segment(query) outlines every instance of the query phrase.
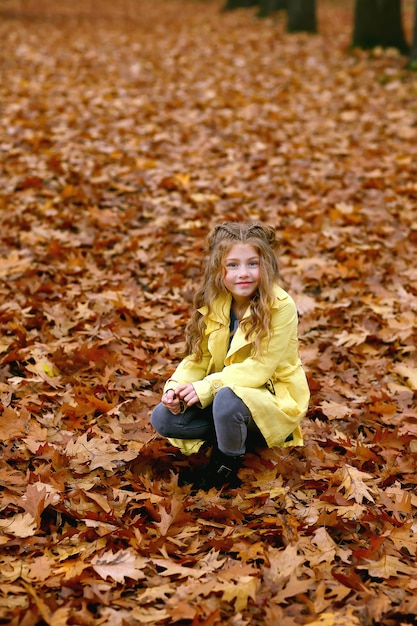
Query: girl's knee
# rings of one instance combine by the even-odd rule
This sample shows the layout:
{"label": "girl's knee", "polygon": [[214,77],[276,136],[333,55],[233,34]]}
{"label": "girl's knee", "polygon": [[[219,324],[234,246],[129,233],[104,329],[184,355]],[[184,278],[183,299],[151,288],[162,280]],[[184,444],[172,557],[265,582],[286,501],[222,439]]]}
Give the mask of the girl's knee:
{"label": "girl's knee", "polygon": [[218,405],[220,404],[229,405],[235,401],[237,397],[234,393],[230,387],[222,387],[216,394],[214,400],[213,405]]}
{"label": "girl's knee", "polygon": [[213,405],[213,418],[216,425],[217,426],[223,425],[227,427],[233,423],[237,424],[242,423],[247,424],[250,420],[251,414],[245,403],[228,387],[223,387],[216,395]]}
{"label": "girl's knee", "polygon": [[169,411],[161,404],[156,406],[151,415],[150,421],[153,427],[159,435],[164,436],[168,436],[169,416]]}
{"label": "girl's knee", "polygon": [[226,413],[226,414],[245,411],[247,408],[241,399],[234,393],[230,387],[222,387],[217,393],[214,400],[213,405],[214,412],[219,413]]}

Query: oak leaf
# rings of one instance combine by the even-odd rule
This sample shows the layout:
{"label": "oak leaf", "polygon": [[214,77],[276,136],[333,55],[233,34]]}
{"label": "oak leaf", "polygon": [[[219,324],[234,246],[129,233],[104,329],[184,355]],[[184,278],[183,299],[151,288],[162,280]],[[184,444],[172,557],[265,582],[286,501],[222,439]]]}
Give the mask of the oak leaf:
{"label": "oak leaf", "polygon": [[50,622],[51,626],[68,626],[69,620],[71,616],[72,612],[71,607],[61,607],[52,613]]}
{"label": "oak leaf", "polygon": [[0,527],[5,534],[10,534],[22,538],[33,536],[37,532],[38,525],[34,517],[29,513],[18,513],[11,518],[0,519]]}
{"label": "oak leaf", "polygon": [[15,439],[27,434],[28,421],[26,416],[22,413],[18,414],[12,407],[6,407],[0,417],[0,436],[2,441],[7,441]]}
{"label": "oak leaf", "polygon": [[336,555],[344,562],[349,562],[352,551],[341,548],[335,543],[325,528],[322,527],[315,530],[313,538],[311,540],[311,544],[317,549],[317,553],[313,555],[307,554],[306,555],[312,567],[322,562],[332,563]]}
{"label": "oak leaf", "polygon": [[403,378],[405,379],[406,383],[412,390],[417,391],[417,368],[413,368],[402,363],[396,363],[393,368],[395,372],[399,374]]}
{"label": "oak leaf", "polygon": [[330,419],[328,420],[337,419],[342,420],[349,416],[351,412],[350,408],[347,404],[343,404],[333,401],[324,400],[319,404],[322,410],[324,415]]}
{"label": "oak leaf", "polygon": [[144,607],[140,606],[142,607],[134,608],[128,612],[128,618],[138,620],[139,624],[149,624],[153,626],[159,622],[162,623],[170,617],[168,611],[164,608],[158,608],[158,606],[152,607]]}
{"label": "oak leaf", "polygon": [[273,597],[274,602],[281,604],[286,603],[289,598],[294,598],[295,596],[302,595],[309,592],[314,584],[314,580],[311,576],[300,579],[295,573],[291,573],[289,579],[284,582],[282,588],[277,591],[276,592]]}
{"label": "oak leaf", "polygon": [[47,483],[36,482],[28,486],[25,493],[22,497],[22,506],[26,512],[31,514],[34,519],[39,523],[40,516],[46,507],[51,504],[54,505],[58,504],[61,498],[59,491]]}
{"label": "oak leaf", "polygon": [[229,602],[234,602],[234,607],[236,612],[239,612],[247,607],[248,602],[250,598],[255,600],[257,591],[259,587],[260,583],[259,579],[254,576],[245,575],[240,577],[238,581],[233,581],[219,580],[217,584],[214,587],[214,591],[221,592],[224,601]]}
{"label": "oak leaf", "polygon": [[161,536],[166,536],[170,527],[175,521],[178,516],[184,508],[183,502],[174,497],[171,500],[171,506],[169,514],[166,510],[164,506],[160,506],[158,511],[161,518],[161,522],[154,522],[154,524],[159,530]]}
{"label": "oak leaf", "polygon": [[159,600],[165,603],[168,598],[174,594],[176,589],[174,584],[170,583],[165,583],[146,589],[138,595],[138,603],[143,604],[154,603]]}
{"label": "oak leaf", "polygon": [[406,549],[411,556],[415,555],[417,542],[417,523],[408,522],[400,527],[394,527],[386,530],[385,534],[388,539],[393,543],[397,550]]}
{"label": "oak leaf", "polygon": [[283,550],[274,548],[270,548],[267,553],[269,564],[269,568],[265,568],[264,576],[269,580],[275,584],[290,576],[295,572],[297,572],[299,567],[303,564],[305,559],[304,555],[298,553],[298,548],[294,545],[289,545]]}
{"label": "oak leaf", "polygon": [[385,555],[378,561],[369,561],[368,564],[362,565],[358,565],[357,568],[363,570],[367,570],[369,575],[376,578],[386,579],[403,575],[411,576],[415,575],[415,567],[414,567],[403,562],[398,558],[392,555]]}
{"label": "oak leaf", "polygon": [[35,558],[30,564],[28,571],[26,575],[28,580],[39,581],[43,581],[47,579],[51,575],[52,571],[52,562],[50,558],[46,555],[42,555]]}
{"label": "oak leaf", "polygon": [[161,569],[160,575],[169,577],[174,576],[181,578],[201,578],[206,572],[197,568],[189,567],[176,563],[170,558],[152,558],[152,564],[156,566]]}
{"label": "oak leaf", "polygon": [[30,267],[32,260],[30,256],[25,253],[22,253],[16,250],[12,250],[8,257],[0,257],[0,277],[7,277],[10,273],[16,274],[22,272],[26,269]]}
{"label": "oak leaf", "polygon": [[186,621],[193,620],[196,615],[197,611],[196,607],[191,606],[187,601],[181,600],[175,602],[174,607],[166,607],[168,613],[170,617],[170,622],[174,623],[182,620]]}
{"label": "oak leaf", "polygon": [[113,443],[108,435],[104,434],[100,437],[95,437],[89,438],[88,432],[70,441],[65,448],[65,453],[70,459],[70,465],[78,471],[83,472],[91,471],[97,468],[101,468],[111,471],[130,460],[134,459],[137,455],[137,451],[119,450],[119,444]]}
{"label": "oak leaf", "polygon": [[316,309],[317,305],[317,300],[312,297],[306,294],[297,294],[294,298],[297,308],[298,312],[301,316],[306,313],[310,313]]}
{"label": "oak leaf", "polygon": [[361,504],[365,499],[373,503],[375,502],[371,492],[376,490],[371,484],[367,486],[364,481],[372,481],[374,477],[369,473],[360,471],[356,467],[346,464],[335,473],[340,478],[341,482],[338,490],[344,490],[345,497],[349,500],[354,499],[357,503]]}
{"label": "oak leaf", "polygon": [[366,340],[369,334],[369,332],[364,328],[359,328],[355,332],[351,332],[344,330],[336,335],[336,345],[339,346],[351,347],[363,344]]}
{"label": "oak leaf", "polygon": [[139,556],[130,548],[114,553],[110,550],[101,555],[95,555],[91,560],[91,564],[94,570],[104,579],[110,578],[119,583],[124,583],[126,578],[130,578],[134,580],[139,580],[145,578],[143,570],[148,565],[148,560]]}
{"label": "oak leaf", "polygon": [[309,626],[359,626],[361,622],[358,617],[354,615],[354,611],[352,607],[348,607],[346,611],[338,613],[322,613],[318,619],[313,621],[314,622],[309,622]]}

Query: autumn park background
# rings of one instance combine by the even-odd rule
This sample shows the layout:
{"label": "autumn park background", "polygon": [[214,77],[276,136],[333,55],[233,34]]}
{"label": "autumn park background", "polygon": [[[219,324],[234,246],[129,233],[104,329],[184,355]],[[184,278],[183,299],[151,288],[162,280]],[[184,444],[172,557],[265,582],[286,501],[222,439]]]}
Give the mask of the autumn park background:
{"label": "autumn park background", "polygon": [[[260,21],[249,8],[222,13],[218,0],[98,0],[65,2],[1,0],[0,273],[0,450],[0,623],[16,626],[245,625],[308,624],[327,626],[413,624],[417,614],[416,518],[417,390],[416,337],[417,287],[417,74],[406,67],[407,58],[392,48],[352,49],[353,0],[318,0],[318,33],[287,33],[283,11]],[[204,237],[213,223],[233,219],[260,219],[276,226],[281,237],[281,283],[295,298],[299,310],[301,353],[312,391],[311,407],[304,423],[305,448],[247,453],[240,490],[192,494],[177,483],[178,468],[202,458],[186,459],[150,429],[149,412],[158,401],[163,382],[177,361],[194,287],[199,278]],[[404,32],[411,44],[414,2],[403,2]]]}

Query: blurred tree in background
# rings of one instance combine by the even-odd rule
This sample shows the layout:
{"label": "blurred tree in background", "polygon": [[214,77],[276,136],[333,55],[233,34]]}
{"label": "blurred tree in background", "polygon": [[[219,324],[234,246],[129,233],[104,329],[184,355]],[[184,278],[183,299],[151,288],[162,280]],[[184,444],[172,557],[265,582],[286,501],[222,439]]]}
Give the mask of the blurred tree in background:
{"label": "blurred tree in background", "polygon": [[355,9],[353,39],[352,46],[366,49],[381,46],[385,48],[391,47],[399,49],[402,53],[407,54],[409,51],[409,46],[405,39],[402,22],[401,0],[356,0]]}
{"label": "blurred tree in background", "polygon": [[288,32],[298,32],[302,31],[309,32],[317,32],[316,5],[316,0],[227,0],[223,8],[226,11],[241,8],[259,6],[257,17],[266,17],[272,13],[279,10],[286,9],[288,14],[287,28]]}
{"label": "blurred tree in background", "polygon": [[[352,42],[352,46],[364,49],[369,49],[379,46],[385,48],[395,48],[405,55],[410,52],[410,46],[405,37],[402,20],[402,0],[356,0],[354,8]],[[287,32],[317,32],[317,19],[316,0],[227,0],[222,10],[226,11],[241,8],[258,7],[257,17],[267,17],[276,11],[287,10]],[[408,65],[408,69],[417,69],[417,0],[415,0],[414,36]]]}
{"label": "blurred tree in background", "polygon": [[416,0],[415,4],[414,17],[414,31],[413,42],[410,54],[408,66],[409,69],[417,70],[417,0]]}

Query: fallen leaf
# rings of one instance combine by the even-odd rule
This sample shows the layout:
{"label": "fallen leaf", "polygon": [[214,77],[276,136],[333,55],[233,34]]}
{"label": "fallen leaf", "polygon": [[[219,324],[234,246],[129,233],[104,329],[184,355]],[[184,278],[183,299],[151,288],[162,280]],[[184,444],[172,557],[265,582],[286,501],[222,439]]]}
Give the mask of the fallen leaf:
{"label": "fallen leaf", "polygon": [[365,499],[371,502],[375,502],[371,492],[376,490],[372,485],[367,486],[365,481],[369,482],[373,480],[373,476],[369,473],[363,472],[352,466],[345,464],[337,473],[341,481],[338,490],[344,490],[345,496],[348,499],[354,499],[357,503],[361,504]]}
{"label": "fallen leaf", "polygon": [[94,570],[104,579],[110,578],[116,582],[120,583],[124,583],[126,578],[130,578],[134,580],[140,580],[146,577],[143,570],[147,565],[148,560],[139,556],[131,549],[125,549],[114,553],[110,550],[100,556],[96,555],[92,558],[91,563]]}
{"label": "fallen leaf", "polygon": [[5,534],[13,535],[16,537],[24,538],[32,536],[36,533],[38,526],[33,516],[29,513],[18,513],[11,518],[0,519],[0,527]]}
{"label": "fallen leaf", "polygon": [[411,576],[414,572],[414,567],[403,562],[397,557],[390,555],[385,555],[378,561],[370,561],[365,565],[358,565],[357,568],[363,570],[367,570],[369,575],[376,578],[387,579],[404,575]]}

